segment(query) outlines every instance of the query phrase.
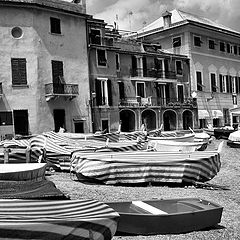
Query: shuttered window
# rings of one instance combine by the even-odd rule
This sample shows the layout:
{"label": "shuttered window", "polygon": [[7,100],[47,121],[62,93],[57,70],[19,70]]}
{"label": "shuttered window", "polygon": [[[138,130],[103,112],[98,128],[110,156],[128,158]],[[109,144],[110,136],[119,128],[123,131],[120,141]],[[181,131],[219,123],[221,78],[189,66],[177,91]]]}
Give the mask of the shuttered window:
{"label": "shuttered window", "polygon": [[15,85],[25,85],[27,84],[27,80],[26,63],[26,59],[24,58],[13,58],[11,59],[12,77],[12,84]]}

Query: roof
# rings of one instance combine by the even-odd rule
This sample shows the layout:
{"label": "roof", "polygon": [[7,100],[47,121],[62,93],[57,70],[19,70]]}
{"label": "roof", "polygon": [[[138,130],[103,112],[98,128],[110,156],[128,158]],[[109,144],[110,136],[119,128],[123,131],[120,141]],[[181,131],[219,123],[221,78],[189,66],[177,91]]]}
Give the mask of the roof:
{"label": "roof", "polygon": [[81,4],[73,3],[61,0],[0,0],[0,6],[3,5],[13,5],[13,4],[26,6],[27,5],[36,6],[38,7],[49,8],[53,9],[67,12],[79,15],[83,14],[86,15],[86,6],[85,6]]}
{"label": "roof", "polygon": [[[218,23],[206,18],[202,17],[176,9],[173,10],[169,12],[172,14],[171,19],[171,24],[170,28],[173,27],[190,23],[191,22],[197,23],[202,25],[206,25],[215,28],[219,30],[220,29],[227,32],[231,32],[235,34],[239,34],[240,36],[240,32],[237,31]],[[165,30],[163,27],[164,25],[162,16],[156,20],[138,31],[137,32],[138,35],[143,35],[156,32],[157,31]]]}

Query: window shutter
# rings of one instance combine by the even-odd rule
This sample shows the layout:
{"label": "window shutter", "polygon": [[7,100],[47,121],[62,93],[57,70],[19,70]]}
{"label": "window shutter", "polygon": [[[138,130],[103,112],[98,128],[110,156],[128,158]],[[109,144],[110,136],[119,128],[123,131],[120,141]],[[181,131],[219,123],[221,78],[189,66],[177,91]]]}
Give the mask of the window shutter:
{"label": "window shutter", "polygon": [[107,80],[108,94],[108,100],[109,106],[112,106],[112,85],[111,80]]}
{"label": "window shutter", "polygon": [[219,80],[220,92],[223,92],[223,75],[220,74],[219,76]]}
{"label": "window shutter", "polygon": [[18,85],[27,84],[27,80],[26,63],[26,59],[24,58],[13,58],[11,59],[12,75],[12,84],[14,85]]}
{"label": "window shutter", "polygon": [[101,81],[97,79],[96,78],[95,83],[96,98],[96,102],[97,106],[102,105],[102,98],[101,85]]}

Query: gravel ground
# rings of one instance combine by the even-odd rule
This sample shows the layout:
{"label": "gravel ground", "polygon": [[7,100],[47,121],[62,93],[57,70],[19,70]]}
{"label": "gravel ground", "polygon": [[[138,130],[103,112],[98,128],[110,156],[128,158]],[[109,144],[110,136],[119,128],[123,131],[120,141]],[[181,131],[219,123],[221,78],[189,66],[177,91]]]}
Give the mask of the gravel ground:
{"label": "gravel ground", "polygon": [[70,177],[69,173],[56,172],[46,177],[50,180],[53,181],[58,188],[72,199],[96,199],[104,202],[134,200],[141,200],[177,198],[197,197],[212,201],[224,207],[221,222],[218,226],[207,230],[197,231],[183,234],[167,235],[135,236],[123,236],[117,235],[113,237],[113,240],[154,240],[158,239],[167,240],[182,240],[180,239],[203,240],[229,239],[231,240],[240,239],[240,149],[235,148],[231,148],[226,144],[226,140],[214,140],[209,146],[208,149],[218,148],[217,147],[220,141],[224,141],[223,149],[220,156],[222,165],[220,171],[216,177],[212,179],[209,183],[214,185],[228,187],[228,190],[222,187],[212,188],[208,187],[178,186],[170,186],[158,185],[130,187],[122,186],[118,186],[98,185],[82,183],[74,180],[75,176]]}

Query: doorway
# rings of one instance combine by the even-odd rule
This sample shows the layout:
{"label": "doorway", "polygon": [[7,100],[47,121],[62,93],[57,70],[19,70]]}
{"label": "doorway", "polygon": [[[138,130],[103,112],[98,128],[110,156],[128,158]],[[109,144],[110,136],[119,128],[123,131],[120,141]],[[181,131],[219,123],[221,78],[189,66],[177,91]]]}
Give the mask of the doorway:
{"label": "doorway", "polygon": [[54,109],[53,112],[54,118],[55,132],[58,132],[60,128],[61,127],[65,129],[66,131],[65,118],[65,110],[63,109]]}
{"label": "doorway", "polygon": [[102,120],[102,131],[105,133],[109,133],[109,121],[107,119],[103,119],[105,120]]}
{"label": "doorway", "polygon": [[84,133],[84,122],[82,121],[75,121],[74,123],[75,133]]}
{"label": "doorway", "polygon": [[28,135],[29,133],[28,113],[28,110],[13,110],[14,124],[15,135],[16,134],[23,135]]}

